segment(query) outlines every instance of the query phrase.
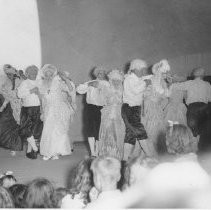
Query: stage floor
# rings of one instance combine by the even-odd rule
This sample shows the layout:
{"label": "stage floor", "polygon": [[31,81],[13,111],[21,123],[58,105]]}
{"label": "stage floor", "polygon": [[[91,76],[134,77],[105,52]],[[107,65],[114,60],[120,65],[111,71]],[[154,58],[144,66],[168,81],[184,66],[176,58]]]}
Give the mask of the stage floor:
{"label": "stage floor", "polygon": [[3,173],[7,171],[13,171],[14,175],[19,183],[26,183],[38,177],[45,177],[54,183],[56,187],[68,187],[68,179],[71,169],[75,167],[79,161],[83,160],[84,158],[88,156],[88,152],[87,145],[83,142],[78,142],[74,144],[74,150],[72,154],[68,156],[64,156],[57,160],[53,160],[43,161],[41,155],[35,160],[31,160],[25,157],[25,152],[17,152],[15,157],[10,155],[10,151],[0,148],[0,173]]}

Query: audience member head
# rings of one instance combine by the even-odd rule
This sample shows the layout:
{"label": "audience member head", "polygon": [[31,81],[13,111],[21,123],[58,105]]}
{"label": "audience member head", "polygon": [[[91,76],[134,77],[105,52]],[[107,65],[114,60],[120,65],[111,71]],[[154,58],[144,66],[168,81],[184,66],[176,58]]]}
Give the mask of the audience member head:
{"label": "audience member head", "polygon": [[57,75],[58,71],[56,67],[54,65],[50,64],[45,64],[42,68],[41,70],[43,74],[45,80],[51,80]]}
{"label": "audience member head", "polygon": [[137,75],[135,76],[141,77],[147,75],[148,67],[147,63],[143,60],[139,59],[134,59],[136,60],[132,60],[130,64],[129,71],[128,71],[129,73],[132,72],[135,74]]}
{"label": "audience member head", "polygon": [[92,75],[96,78],[100,80],[105,80],[106,78],[106,71],[104,67],[101,66],[99,67],[94,68],[93,72],[92,70]]}
{"label": "audience member head", "polygon": [[117,184],[121,177],[120,171],[121,169],[121,164],[119,160],[113,157],[105,156],[100,156],[93,160],[91,167],[92,172],[93,170],[94,182],[95,186],[98,191],[100,192],[110,190],[116,190],[117,188]]}
{"label": "audience member head", "polygon": [[9,171],[4,174],[0,175],[0,186],[2,186],[6,188],[8,188],[15,184],[16,184],[17,180],[16,179],[12,174],[14,173],[10,171]]}
{"label": "audience member head", "polygon": [[60,188],[62,187],[58,188],[55,190],[55,204],[57,208],[61,208],[62,200],[66,195],[70,193],[70,191],[68,189],[64,188]]}
{"label": "audience member head", "polygon": [[127,165],[124,172],[124,187],[131,186],[141,181],[146,178],[147,175],[153,167],[155,167],[158,163],[159,162],[155,159],[148,157],[138,156],[128,161]]}
{"label": "audience member head", "polygon": [[28,66],[25,71],[25,73],[26,77],[30,80],[36,80],[38,72],[38,67],[34,65],[30,65],[32,66]]}
{"label": "audience member head", "polygon": [[26,191],[27,187],[26,185],[22,184],[16,184],[12,186],[9,189],[9,190],[11,193],[14,199],[15,208],[23,208],[24,206],[23,202],[24,198],[24,195]]}
{"label": "audience member head", "polygon": [[[70,187],[71,187],[70,191],[72,194],[76,194],[81,193],[85,195],[86,196],[88,196],[88,194],[93,185],[93,180],[92,173],[90,168],[91,166],[92,158],[87,158],[89,159],[82,160],[72,172],[71,174],[72,176],[70,182]],[[87,199],[86,197],[85,199]]]}
{"label": "audience member head", "polygon": [[169,124],[171,125],[167,128],[166,137],[166,144],[168,152],[174,154],[184,154],[192,152],[196,152],[196,148],[194,147],[194,143],[192,139],[191,131],[184,125],[178,124]]}
{"label": "audience member head", "polygon": [[25,207],[28,208],[53,208],[55,207],[54,194],[54,188],[51,182],[48,180],[44,178],[36,178],[38,179],[34,179],[28,186],[24,196]]}
{"label": "audience member head", "polygon": [[193,69],[192,74],[193,77],[196,78],[203,78],[205,73],[205,70],[202,68],[195,68],[197,69]]}
{"label": "audience member head", "polygon": [[5,188],[1,186],[0,187],[0,208],[13,208],[15,207],[14,204],[12,196],[9,191]]}

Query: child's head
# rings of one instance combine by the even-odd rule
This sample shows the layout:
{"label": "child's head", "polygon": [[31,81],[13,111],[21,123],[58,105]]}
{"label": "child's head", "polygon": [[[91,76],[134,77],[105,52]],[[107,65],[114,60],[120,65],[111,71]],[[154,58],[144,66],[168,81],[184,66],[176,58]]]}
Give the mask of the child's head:
{"label": "child's head", "polygon": [[15,207],[18,208],[22,208],[24,207],[23,202],[25,191],[26,193],[27,186],[23,184],[15,184],[9,188],[9,190],[13,196],[14,200]]}
{"label": "child's head", "polygon": [[1,186],[0,187],[0,208],[13,208],[15,207],[14,204],[12,196],[9,191],[5,188]]}
{"label": "child's head", "polygon": [[155,159],[147,157],[144,157],[138,156],[128,162],[124,172],[124,185],[126,186],[130,186],[135,184],[140,181],[144,179],[150,170],[158,164],[158,161]]}
{"label": "child's head", "polygon": [[12,174],[12,172],[6,172],[5,174],[1,175],[0,180],[0,186],[2,186],[6,188],[8,188],[15,184],[16,184],[17,180],[16,179]]}
{"label": "child's head", "polygon": [[170,126],[169,126],[166,133],[166,144],[168,152],[174,154],[185,154],[191,152],[195,152],[193,151],[192,150],[191,144],[192,140],[191,132],[185,125],[178,124],[174,124]]}
{"label": "child's head", "polygon": [[93,180],[92,173],[90,169],[91,164],[92,160],[92,158],[87,158],[89,159],[82,160],[71,173],[72,177],[71,176],[70,184],[71,192],[76,194],[81,192],[84,193],[88,193],[92,187],[93,185]]}
{"label": "child's head", "polygon": [[68,194],[70,193],[68,189],[60,187],[61,188],[57,188],[55,191],[55,203],[57,208],[61,208],[62,199]]}
{"label": "child's head", "polygon": [[54,194],[54,188],[52,183],[48,180],[44,178],[36,178],[38,179],[34,179],[28,186],[25,194],[24,195],[25,208],[53,208],[55,207]]}
{"label": "child's head", "polygon": [[103,156],[96,158],[92,163],[91,168],[93,172],[94,180],[95,187],[96,187],[98,191],[111,190],[116,188],[119,181],[121,177],[121,173],[120,172],[121,168],[121,164],[119,160],[115,158],[107,156]]}

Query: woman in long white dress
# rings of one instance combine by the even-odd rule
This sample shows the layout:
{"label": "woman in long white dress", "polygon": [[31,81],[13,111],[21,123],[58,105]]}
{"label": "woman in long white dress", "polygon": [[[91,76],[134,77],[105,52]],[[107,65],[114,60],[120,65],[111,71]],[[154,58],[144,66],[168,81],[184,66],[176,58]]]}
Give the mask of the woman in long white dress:
{"label": "woman in long white dress", "polygon": [[59,155],[69,155],[72,153],[71,142],[69,135],[70,123],[72,122],[75,111],[75,86],[70,80],[68,84],[68,78],[65,79],[65,74],[62,78],[58,73],[57,69],[53,65],[47,64],[42,68],[43,80],[40,89],[42,100],[43,117],[44,125],[40,145],[40,154],[43,155],[43,159],[47,160],[51,158],[55,160],[59,158]]}

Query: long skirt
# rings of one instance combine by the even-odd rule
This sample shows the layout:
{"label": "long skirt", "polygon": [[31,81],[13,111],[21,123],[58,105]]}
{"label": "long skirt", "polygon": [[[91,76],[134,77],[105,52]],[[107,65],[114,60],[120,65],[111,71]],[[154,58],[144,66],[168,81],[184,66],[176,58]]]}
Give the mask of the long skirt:
{"label": "long skirt", "polygon": [[44,118],[44,126],[40,144],[40,154],[49,158],[50,158],[57,155],[69,155],[73,152],[70,150],[72,150],[71,146],[72,146],[71,140],[69,135],[71,120],[72,122],[74,112],[70,106],[69,108],[69,105],[62,101],[57,102],[53,103],[55,104],[50,103],[47,105],[46,112]]}
{"label": "long skirt", "polygon": [[159,154],[164,153],[166,152],[165,143],[165,138],[166,126],[164,122],[164,117],[163,106],[156,101],[150,100],[146,100],[145,103],[144,116],[142,116],[142,122],[146,130],[150,141],[152,141],[152,142],[154,146],[154,150]]}
{"label": "long skirt", "polygon": [[113,156],[119,159],[121,161],[123,157],[124,147],[125,127],[124,122],[121,115],[121,105],[112,105],[110,106],[106,106],[101,110],[102,114],[101,121],[99,136],[99,155],[106,155]]}
{"label": "long skirt", "polygon": [[138,140],[144,140],[148,138],[146,131],[142,123],[141,122],[141,106],[137,106],[131,107],[127,104],[123,104],[122,107],[121,114],[122,112],[122,117],[124,121],[126,128],[126,130],[124,142],[127,143],[134,145],[135,145],[137,139]]}
{"label": "long skirt", "polygon": [[201,134],[202,131],[204,126],[206,126],[207,121],[208,117],[208,105],[204,103],[200,102],[195,102],[197,103],[192,103],[188,105],[187,112],[187,123],[189,127],[192,131],[194,137],[195,137]]}
{"label": "long skirt", "polygon": [[40,140],[42,134],[43,124],[43,123],[40,118],[41,113],[40,112],[40,106],[34,106],[32,107],[22,107],[21,110],[21,120],[20,118],[21,134],[22,138],[25,140],[30,137],[33,136],[36,140]]}
{"label": "long skirt", "polygon": [[93,137],[96,139],[94,140],[99,140],[99,134],[101,119],[101,112],[102,106],[98,106],[91,104],[87,104],[87,113],[88,121],[87,125],[88,137]]}
{"label": "long skirt", "polygon": [[1,147],[15,151],[21,151],[23,148],[23,144],[22,140],[20,136],[20,127],[15,120],[13,116],[13,112],[11,108],[10,103],[8,103],[6,107],[3,111],[4,112],[0,112],[0,147]]}

